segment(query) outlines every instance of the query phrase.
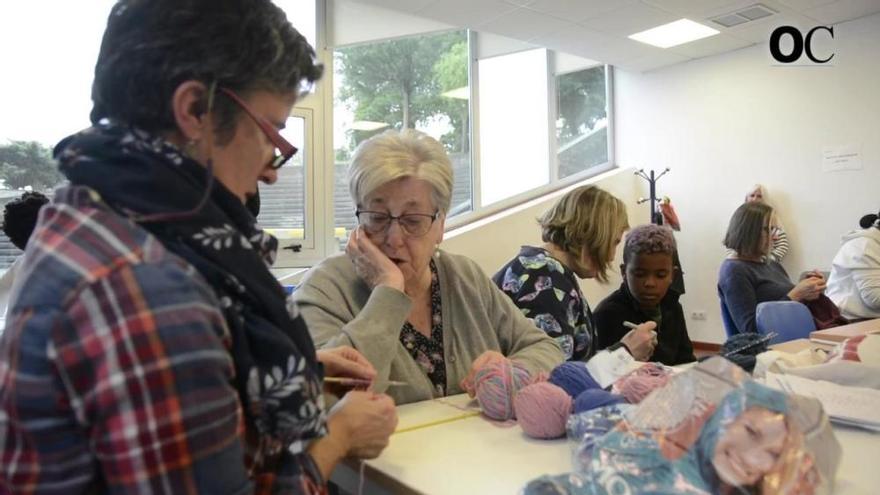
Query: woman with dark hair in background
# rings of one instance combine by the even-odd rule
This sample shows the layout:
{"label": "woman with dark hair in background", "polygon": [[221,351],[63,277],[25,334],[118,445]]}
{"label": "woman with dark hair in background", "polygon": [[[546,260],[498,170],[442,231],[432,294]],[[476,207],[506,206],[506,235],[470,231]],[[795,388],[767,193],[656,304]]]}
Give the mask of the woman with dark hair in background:
{"label": "woman with dark hair in background", "polygon": [[842,316],[848,319],[861,319],[880,318],[880,224],[877,213],[863,216],[860,222],[863,230],[855,230],[843,236],[841,246],[834,258],[828,284],[827,296],[839,307]]}
{"label": "woman with dark hair in background", "polygon": [[120,0],[111,11],[94,72],[92,127],[61,141],[54,153],[71,185],[58,190],[53,203],[46,207],[24,255],[21,274],[27,281],[12,306],[0,351],[0,493],[176,493],[324,493],[326,478],[342,457],[374,457],[383,449],[397,423],[391,398],[371,392],[348,392],[329,413],[323,408],[322,379],[325,375],[372,379],[376,371],[356,350],[346,347],[316,351],[301,317],[269,270],[278,241],[258,228],[245,203],[260,183],[273,184],[280,168],[297,151],[279,133],[302,89],[321,77],[313,49],[269,0]]}
{"label": "woman with dark hair in background", "polygon": [[787,300],[806,302],[818,299],[825,289],[825,280],[821,274],[814,272],[796,284],[792,282],[781,264],[766,259],[772,247],[775,229],[772,223],[773,209],[761,201],[745,202],[733,213],[723,243],[732,253],[722,264],[719,271],[718,290],[722,305],[729,313],[736,328],[734,333],[757,333],[756,309],[759,302]]}

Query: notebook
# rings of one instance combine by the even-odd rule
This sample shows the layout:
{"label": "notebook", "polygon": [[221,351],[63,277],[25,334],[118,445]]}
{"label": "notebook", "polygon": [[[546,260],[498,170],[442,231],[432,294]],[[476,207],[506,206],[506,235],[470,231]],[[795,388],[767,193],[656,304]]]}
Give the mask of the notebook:
{"label": "notebook", "polygon": [[808,379],[794,375],[786,374],[767,373],[763,381],[765,385],[790,393],[818,399],[832,422],[849,425],[880,432],[880,391],[869,388],[844,386],[826,381]]}

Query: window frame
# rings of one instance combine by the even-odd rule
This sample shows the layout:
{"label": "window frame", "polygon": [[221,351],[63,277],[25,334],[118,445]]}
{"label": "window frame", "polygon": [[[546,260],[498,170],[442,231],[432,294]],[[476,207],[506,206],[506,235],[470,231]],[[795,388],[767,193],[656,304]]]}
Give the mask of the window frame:
{"label": "window frame", "polygon": [[[318,60],[324,65],[324,75],[315,87],[315,91],[296,105],[291,115],[299,116],[297,112],[309,110],[311,120],[306,123],[306,141],[312,143],[312,152],[305,155],[306,179],[305,230],[302,251],[297,253],[281,249],[275,266],[280,271],[312,266],[327,257],[339,252],[339,244],[335,236],[334,200],[335,156],[333,139],[334,71],[334,50],[369,43],[381,43],[398,37],[379,39],[331,47],[328,43],[331,21],[328,17],[328,0],[316,0],[317,41],[316,52]],[[547,49],[548,84],[547,103],[551,113],[547,133],[550,144],[546,165],[550,167],[548,183],[488,205],[482,205],[481,188],[479,86],[478,50],[481,36],[478,31],[467,29],[468,59],[470,138],[471,188],[471,210],[446,220],[446,232],[452,231],[613,169],[617,168],[615,148],[614,67],[604,63],[607,116],[607,144],[608,161],[561,179],[558,176],[557,144],[555,135],[557,84],[555,70],[554,50]],[[406,35],[419,36],[461,30],[462,27],[451,26],[445,30],[434,30]],[[310,231],[312,235],[312,242],[307,238]]]}

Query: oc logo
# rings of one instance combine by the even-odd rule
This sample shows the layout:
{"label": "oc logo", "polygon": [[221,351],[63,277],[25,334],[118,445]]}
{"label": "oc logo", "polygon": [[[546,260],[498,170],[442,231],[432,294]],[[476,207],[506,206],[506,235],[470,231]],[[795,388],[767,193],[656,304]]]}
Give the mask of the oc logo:
{"label": "oc logo", "polygon": [[[834,57],[834,53],[824,59],[819,59],[814,55],[812,45],[813,37],[816,31],[826,31],[833,40],[834,36],[834,28],[826,26],[818,26],[811,29],[804,38],[802,34],[798,29],[793,26],[780,26],[772,32],[769,42],[769,48],[772,56],[777,62],[788,64],[799,60],[805,51],[807,56],[814,63],[820,64],[827,63]],[[780,45],[784,36],[788,35],[792,39],[793,45],[790,53],[783,53]]]}

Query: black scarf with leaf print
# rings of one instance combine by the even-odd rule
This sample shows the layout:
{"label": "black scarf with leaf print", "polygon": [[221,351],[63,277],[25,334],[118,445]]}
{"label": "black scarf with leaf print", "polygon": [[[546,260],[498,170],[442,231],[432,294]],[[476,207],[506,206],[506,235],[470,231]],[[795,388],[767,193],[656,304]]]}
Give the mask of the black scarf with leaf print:
{"label": "black scarf with leaf print", "polygon": [[[258,227],[254,218],[237,197],[215,180],[208,201],[197,213],[182,219],[139,222],[140,226],[156,236],[166,248],[194,266],[213,288],[219,299],[230,335],[220,335],[229,346],[235,365],[236,385],[248,422],[259,434],[261,447],[268,441],[272,451],[292,445],[292,454],[303,449],[306,440],[324,434],[324,416],[321,392],[321,365],[317,363],[314,345],[296,308],[269,270],[275,258],[278,241]],[[207,170],[164,139],[134,128],[102,123],[65,139],[54,149],[60,168],[73,185],[87,186],[100,194],[101,200],[118,213],[134,221],[146,215],[189,211],[198,204],[208,186]]]}

